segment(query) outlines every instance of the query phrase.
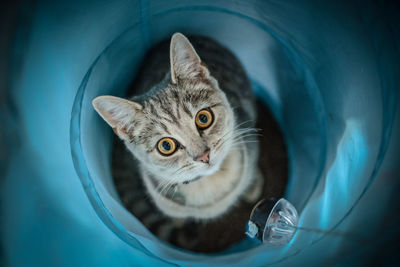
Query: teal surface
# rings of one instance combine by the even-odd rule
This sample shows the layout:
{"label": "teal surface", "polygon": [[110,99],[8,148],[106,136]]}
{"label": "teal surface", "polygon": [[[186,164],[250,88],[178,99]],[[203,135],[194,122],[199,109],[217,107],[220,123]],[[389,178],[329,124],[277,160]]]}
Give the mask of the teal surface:
{"label": "teal surface", "polygon": [[[9,77],[7,113],[3,114],[7,128],[8,155],[2,194],[2,245],[5,262],[11,266],[286,266],[348,264],[363,265],[376,255],[376,250],[399,234],[398,198],[399,180],[398,154],[400,150],[399,97],[400,76],[399,33],[395,7],[381,3],[338,1],[194,1],[104,1],[38,1],[33,8],[21,8],[19,24],[13,36],[13,49],[9,63],[13,75]],[[210,36],[231,49],[240,59],[252,81],[255,92],[272,111],[284,133],[290,157],[290,179],[285,197],[299,210],[299,226],[319,231],[298,230],[290,244],[274,247],[263,245],[255,246],[246,240],[223,253],[207,255],[180,250],[158,240],[132,215],[121,205],[112,182],[110,166],[112,132],[92,109],[91,100],[101,94],[124,95],[145,53],[152,45],[178,31],[184,33]]]}

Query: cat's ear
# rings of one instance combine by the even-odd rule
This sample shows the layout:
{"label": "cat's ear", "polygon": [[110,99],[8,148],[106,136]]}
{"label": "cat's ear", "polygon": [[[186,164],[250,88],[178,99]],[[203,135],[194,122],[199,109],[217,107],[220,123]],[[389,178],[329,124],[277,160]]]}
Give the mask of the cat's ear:
{"label": "cat's ear", "polygon": [[172,83],[176,84],[179,79],[207,78],[209,76],[209,72],[205,66],[203,66],[201,61],[195,50],[189,41],[185,36],[180,33],[176,33],[171,37],[170,52],[171,76]]}
{"label": "cat's ear", "polygon": [[138,103],[121,98],[112,96],[100,96],[93,99],[92,103],[95,109],[99,114],[113,129],[115,133],[123,139],[128,140],[131,138],[132,128],[132,123],[136,120],[140,120],[141,114],[142,106]]}

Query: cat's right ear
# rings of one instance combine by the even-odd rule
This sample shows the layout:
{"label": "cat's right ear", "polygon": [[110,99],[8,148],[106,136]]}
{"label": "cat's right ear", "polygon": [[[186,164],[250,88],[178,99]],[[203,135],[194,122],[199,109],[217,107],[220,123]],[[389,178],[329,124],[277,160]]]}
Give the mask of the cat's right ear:
{"label": "cat's right ear", "polygon": [[116,134],[121,138],[125,140],[130,140],[132,137],[132,125],[135,120],[140,120],[140,116],[142,108],[142,106],[138,103],[121,98],[112,96],[100,96],[93,99],[92,104],[94,108],[98,113],[113,129]]}

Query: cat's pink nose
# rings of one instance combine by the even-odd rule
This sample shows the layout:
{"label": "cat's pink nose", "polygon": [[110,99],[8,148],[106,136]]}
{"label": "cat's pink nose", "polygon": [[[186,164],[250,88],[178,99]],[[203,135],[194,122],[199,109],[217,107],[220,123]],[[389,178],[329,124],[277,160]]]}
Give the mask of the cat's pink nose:
{"label": "cat's pink nose", "polygon": [[194,160],[199,161],[200,161],[204,163],[209,163],[210,148],[209,150],[208,148],[203,154],[199,156]]}

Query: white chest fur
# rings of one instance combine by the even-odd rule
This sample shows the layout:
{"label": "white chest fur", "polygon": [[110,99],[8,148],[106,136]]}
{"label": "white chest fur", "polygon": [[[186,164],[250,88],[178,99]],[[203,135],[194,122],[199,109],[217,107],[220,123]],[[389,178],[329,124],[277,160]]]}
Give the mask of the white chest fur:
{"label": "white chest fur", "polygon": [[160,210],[167,215],[178,218],[184,218],[209,219],[218,217],[227,211],[237,202],[239,197],[245,192],[254,179],[255,170],[248,167],[253,165],[249,161],[249,157],[245,148],[243,145],[231,150],[221,166],[220,170],[210,176],[203,177],[188,184],[181,184],[177,185],[177,190],[184,200],[184,203],[178,203],[156,191],[156,187],[149,176],[146,172],[142,172],[145,185],[149,193]]}

